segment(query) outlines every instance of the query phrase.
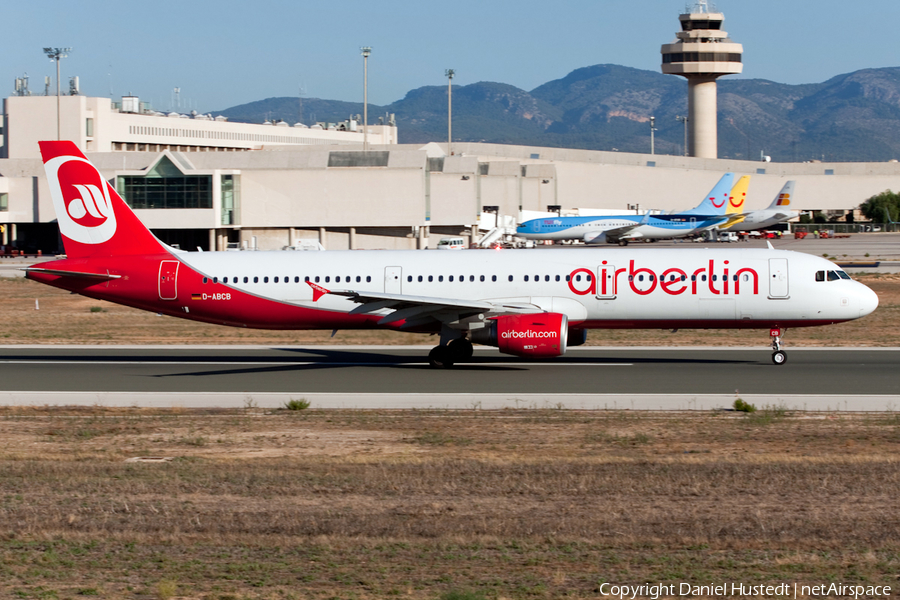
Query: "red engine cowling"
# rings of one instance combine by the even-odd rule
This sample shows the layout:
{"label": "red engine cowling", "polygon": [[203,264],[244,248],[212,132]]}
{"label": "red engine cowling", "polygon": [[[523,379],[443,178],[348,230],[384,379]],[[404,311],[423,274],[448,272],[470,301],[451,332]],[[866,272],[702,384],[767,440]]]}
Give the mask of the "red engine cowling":
{"label": "red engine cowling", "polygon": [[472,331],[472,342],[494,346],[504,353],[524,357],[546,358],[559,356],[565,353],[567,345],[568,323],[566,315],[558,313],[536,313],[530,314],[501,316],[493,319],[491,325],[481,330]]}

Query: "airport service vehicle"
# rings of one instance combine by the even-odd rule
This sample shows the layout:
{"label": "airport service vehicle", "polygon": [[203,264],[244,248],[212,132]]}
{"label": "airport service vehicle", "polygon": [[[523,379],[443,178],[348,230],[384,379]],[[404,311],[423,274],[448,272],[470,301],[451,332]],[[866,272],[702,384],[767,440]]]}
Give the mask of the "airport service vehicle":
{"label": "airport service vehicle", "polygon": [[505,353],[527,358],[551,358],[585,342],[587,329],[762,328],[770,331],[776,365],[787,360],[780,341],[784,328],[823,325],[856,319],[874,311],[879,300],[872,290],[850,278],[832,262],[812,255],[770,249],[662,249],[642,248],[470,251],[185,252],[171,248],[156,239],[72,142],[40,142],[49,185],[67,257],[25,269],[27,278],[87,296],[172,316],[228,326],[286,330],[383,328],[440,335],[440,343],[428,355],[432,367],[448,367],[471,358],[473,342],[493,346]]}
{"label": "airport service vehicle", "polygon": [[439,240],[436,249],[441,250],[457,250],[466,249],[467,245],[465,239],[461,237],[444,237]]}
{"label": "airport service vehicle", "polygon": [[714,227],[727,221],[726,212],[728,200],[734,199],[731,193],[733,187],[734,173],[726,173],[698,206],[692,209],[678,213],[650,215],[649,211],[646,215],[572,216],[533,219],[523,223],[517,228],[516,237],[532,240],[578,240],[590,244],[601,244],[605,243],[625,245],[630,241],[669,239],[690,236]]}
{"label": "airport service vehicle", "polygon": [[788,209],[791,203],[791,199],[794,193],[795,181],[791,180],[786,182],[781,190],[772,202],[766,209],[753,211],[739,215],[720,226],[720,230],[737,231],[746,231],[761,230],[800,216],[800,211]]}

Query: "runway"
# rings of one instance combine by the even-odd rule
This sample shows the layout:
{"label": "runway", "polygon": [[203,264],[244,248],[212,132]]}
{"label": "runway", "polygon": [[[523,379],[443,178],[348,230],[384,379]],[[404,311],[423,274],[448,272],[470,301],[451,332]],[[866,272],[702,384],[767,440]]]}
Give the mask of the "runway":
{"label": "runway", "polygon": [[770,349],[689,348],[572,348],[564,357],[540,362],[504,356],[491,349],[477,349],[472,361],[447,370],[430,369],[427,364],[428,347],[371,347],[349,346],[295,347],[220,347],[0,346],[0,405],[45,405],[94,404],[129,406],[279,407],[290,398],[306,398],[319,408],[525,408],[558,407],[592,409],[683,409],[704,410],[729,407],[737,396],[757,404],[812,410],[900,410],[900,349],[788,349],[788,364],[776,368],[770,361]]}

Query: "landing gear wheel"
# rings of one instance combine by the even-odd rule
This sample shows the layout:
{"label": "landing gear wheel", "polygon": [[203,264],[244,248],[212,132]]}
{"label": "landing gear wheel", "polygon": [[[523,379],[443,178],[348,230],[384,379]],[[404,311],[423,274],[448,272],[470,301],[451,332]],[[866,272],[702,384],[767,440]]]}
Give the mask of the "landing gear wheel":
{"label": "landing gear wheel", "polygon": [[781,338],[783,331],[780,327],[774,327],[770,329],[770,336],[772,340],[772,348],[773,352],[772,356],[772,360],[775,365],[781,365],[785,363],[787,359],[786,353],[782,350],[782,342]]}
{"label": "landing gear wheel", "polygon": [[430,366],[434,368],[450,368],[453,366],[452,351],[448,346],[437,346],[431,350],[428,357]]}
{"label": "landing gear wheel", "polygon": [[619,246],[627,246],[628,244],[628,240],[619,240],[618,243]]}
{"label": "landing gear wheel", "polygon": [[473,345],[467,338],[459,338],[448,342],[447,347],[450,351],[453,362],[465,362],[471,359],[473,355]]}
{"label": "landing gear wheel", "polygon": [[785,363],[787,359],[786,352],[778,350],[772,354],[772,359],[773,363],[777,365],[781,365]]}

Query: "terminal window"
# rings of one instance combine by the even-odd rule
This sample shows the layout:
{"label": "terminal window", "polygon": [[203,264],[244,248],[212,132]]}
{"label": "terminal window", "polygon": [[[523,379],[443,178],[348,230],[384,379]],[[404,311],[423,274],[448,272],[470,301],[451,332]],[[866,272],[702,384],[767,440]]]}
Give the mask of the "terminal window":
{"label": "terminal window", "polygon": [[8,193],[0,193],[0,211],[8,211]]}
{"label": "terminal window", "polygon": [[207,209],[212,208],[212,176],[147,177],[135,176],[119,176],[118,181],[118,190],[129,205],[135,209],[185,209],[198,208]]}

